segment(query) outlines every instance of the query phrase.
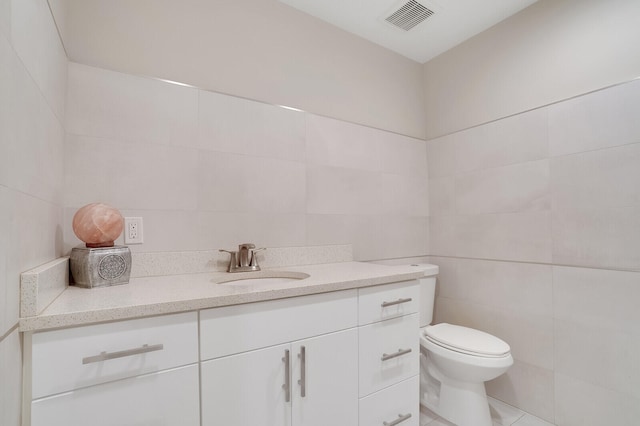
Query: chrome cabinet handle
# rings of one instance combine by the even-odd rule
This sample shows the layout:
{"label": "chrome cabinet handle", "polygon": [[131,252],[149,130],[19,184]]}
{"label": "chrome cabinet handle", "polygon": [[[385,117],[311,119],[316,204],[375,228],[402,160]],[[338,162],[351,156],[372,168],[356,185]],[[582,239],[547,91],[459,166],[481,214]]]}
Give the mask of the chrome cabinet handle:
{"label": "chrome cabinet handle", "polygon": [[306,350],[305,346],[301,346],[300,353],[298,356],[301,360],[301,370],[300,375],[301,379],[297,382],[301,387],[301,397],[306,397]]}
{"label": "chrome cabinet handle", "polygon": [[393,426],[398,425],[398,424],[407,420],[413,416],[411,415],[413,414],[409,413],[405,415],[399,414],[397,419],[391,422],[387,422],[385,421],[383,422],[383,426]]}
{"label": "chrome cabinet handle", "polygon": [[381,360],[385,361],[404,355],[412,352],[412,349],[409,348],[404,350],[400,349],[396,352],[392,354],[389,354],[383,353]]}
{"label": "chrome cabinet handle", "polygon": [[291,398],[290,391],[290,351],[285,349],[285,356],[281,359],[285,364],[285,382],[282,387],[285,391],[285,402],[290,402]]}
{"label": "chrome cabinet handle", "polygon": [[82,365],[87,364],[109,360],[119,358],[142,354],[156,351],[163,350],[163,344],[159,344],[153,345],[144,344],[139,348],[130,349],[121,351],[111,352],[106,352],[104,351],[97,355],[86,357],[82,359]]}
{"label": "chrome cabinet handle", "polygon": [[407,303],[412,301],[412,298],[402,298],[395,301],[389,302],[383,302],[381,305],[383,308],[400,304]]}

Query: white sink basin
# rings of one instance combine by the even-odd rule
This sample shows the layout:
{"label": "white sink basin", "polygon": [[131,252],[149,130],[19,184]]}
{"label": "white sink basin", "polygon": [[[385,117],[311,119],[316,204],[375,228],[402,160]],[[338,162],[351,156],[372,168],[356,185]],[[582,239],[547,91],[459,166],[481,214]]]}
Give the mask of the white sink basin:
{"label": "white sink basin", "polygon": [[258,271],[256,272],[234,273],[230,273],[222,277],[215,279],[216,284],[233,285],[275,285],[293,281],[303,280],[311,275],[302,272],[286,271]]}

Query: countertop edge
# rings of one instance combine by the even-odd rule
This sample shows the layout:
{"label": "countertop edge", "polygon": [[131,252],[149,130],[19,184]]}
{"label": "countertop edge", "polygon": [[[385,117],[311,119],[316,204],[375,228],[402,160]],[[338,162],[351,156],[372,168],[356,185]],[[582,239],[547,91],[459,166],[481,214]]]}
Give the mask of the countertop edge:
{"label": "countertop edge", "polygon": [[[74,327],[108,322],[128,320],[212,308],[250,303],[338,291],[374,286],[416,279],[426,276],[424,269],[411,272],[398,272],[390,274],[380,274],[363,278],[328,281],[306,286],[294,286],[277,289],[257,290],[241,293],[191,299],[142,304],[131,306],[114,307],[102,309],[51,314],[44,313],[38,316],[19,318],[19,332],[35,332],[70,327]],[[436,275],[437,271],[437,266],[435,270],[430,270],[426,275]]]}

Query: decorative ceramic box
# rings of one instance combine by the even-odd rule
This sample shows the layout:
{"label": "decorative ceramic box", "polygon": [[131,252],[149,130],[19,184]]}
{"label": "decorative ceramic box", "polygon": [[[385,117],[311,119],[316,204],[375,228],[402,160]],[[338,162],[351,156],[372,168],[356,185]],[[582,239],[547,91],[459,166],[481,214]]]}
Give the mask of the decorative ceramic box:
{"label": "decorative ceramic box", "polygon": [[131,252],[127,246],[115,246],[111,247],[93,248],[77,247],[72,249],[70,257],[71,272],[75,285],[80,287],[89,288],[109,286],[129,283],[131,269]]}

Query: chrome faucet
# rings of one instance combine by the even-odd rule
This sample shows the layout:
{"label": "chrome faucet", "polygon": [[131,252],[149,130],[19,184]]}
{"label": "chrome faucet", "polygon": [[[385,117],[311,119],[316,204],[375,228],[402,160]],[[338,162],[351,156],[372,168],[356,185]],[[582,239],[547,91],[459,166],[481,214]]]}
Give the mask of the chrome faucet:
{"label": "chrome faucet", "polygon": [[220,249],[219,252],[225,252],[230,254],[230,260],[228,268],[228,272],[241,272],[260,271],[260,267],[258,263],[256,252],[267,249],[263,248],[256,249],[254,244],[248,243],[238,245],[238,251],[231,251]]}

